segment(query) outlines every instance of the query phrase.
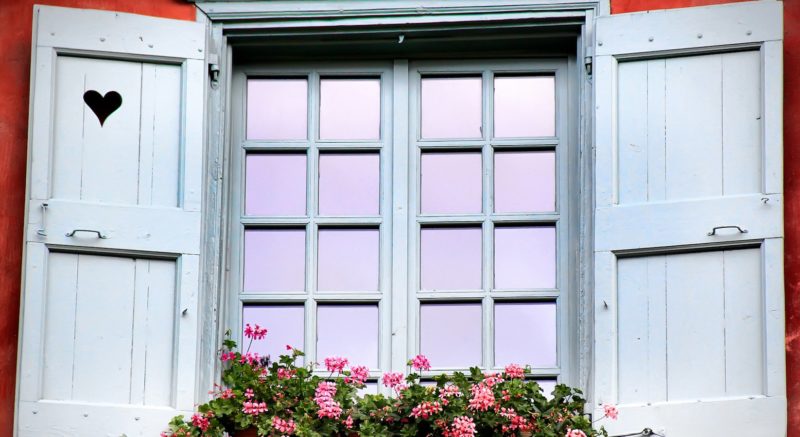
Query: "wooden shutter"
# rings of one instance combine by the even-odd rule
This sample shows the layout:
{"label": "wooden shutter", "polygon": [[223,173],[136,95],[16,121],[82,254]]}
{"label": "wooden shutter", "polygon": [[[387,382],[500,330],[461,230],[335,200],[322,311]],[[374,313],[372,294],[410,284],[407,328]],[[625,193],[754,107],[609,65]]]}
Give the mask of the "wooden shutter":
{"label": "wooden shutter", "polygon": [[595,341],[595,417],[602,417],[602,403],[620,404],[620,421],[602,420],[613,435],[650,429],[669,437],[724,435],[778,436],[786,433],[784,332],[782,150],[782,4],[776,0],[605,16],[597,20],[595,75],[596,92]]}
{"label": "wooden shutter", "polygon": [[36,6],[34,22],[27,211],[17,428],[19,436],[68,435],[157,435],[178,410],[191,410],[196,400],[198,283],[204,104],[205,28],[203,24],[102,11]]}

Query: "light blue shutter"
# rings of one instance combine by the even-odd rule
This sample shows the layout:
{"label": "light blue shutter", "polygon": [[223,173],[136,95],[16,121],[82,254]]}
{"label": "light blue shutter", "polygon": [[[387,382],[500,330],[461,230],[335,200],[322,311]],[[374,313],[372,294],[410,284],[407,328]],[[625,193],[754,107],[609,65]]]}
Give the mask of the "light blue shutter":
{"label": "light blue shutter", "polygon": [[[196,386],[198,335],[197,316],[205,73],[205,28],[204,24],[101,11],[36,6],[34,29],[28,197],[17,421],[19,436],[68,435],[157,435],[176,412],[191,410],[198,397]],[[85,103],[86,92],[97,94]]]}
{"label": "light blue shutter", "polygon": [[606,16],[598,19],[595,50],[596,122],[596,157],[594,395],[596,417],[602,417],[602,403],[620,404],[620,421],[601,420],[613,434],[636,432],[648,428],[670,437],[722,435],[775,436],[786,434],[784,335],[782,150],[782,5],[777,0]]}

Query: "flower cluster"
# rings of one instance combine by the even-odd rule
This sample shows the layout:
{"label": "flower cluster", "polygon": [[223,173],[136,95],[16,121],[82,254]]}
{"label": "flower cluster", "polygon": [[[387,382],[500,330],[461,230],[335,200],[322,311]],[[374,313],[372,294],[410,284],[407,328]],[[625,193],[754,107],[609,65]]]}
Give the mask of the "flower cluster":
{"label": "flower cluster", "polygon": [[471,396],[468,409],[478,411],[487,411],[495,406],[495,397],[491,386],[484,381],[472,386],[471,391]]}
{"label": "flower cluster", "polygon": [[[334,356],[323,359],[325,372],[314,364],[298,365],[303,356],[302,351],[286,345],[287,354],[273,361],[246,350],[240,353],[232,340],[226,339],[220,352],[223,368],[221,384],[209,392],[213,399],[199,406],[197,412],[187,419],[180,416],[173,419],[163,437],[223,437],[238,430],[254,429],[259,436],[355,436],[364,437],[405,436],[456,437],[537,435],[560,437],[595,437],[607,435],[602,427],[598,430],[584,412],[586,404],[579,391],[559,384],[548,397],[543,393],[538,383],[525,379],[531,368],[510,363],[501,373],[486,373],[473,367],[468,374],[457,372],[433,376],[429,374],[433,364],[422,354],[408,360],[408,372],[386,372],[379,379],[383,386],[381,394],[357,395],[372,378],[367,366],[350,365],[348,358]],[[265,339],[267,329],[257,325],[246,325],[244,335],[252,342]],[[603,405],[600,421],[617,419],[619,412],[614,405]]]}
{"label": "flower cluster", "polygon": [[326,367],[329,372],[334,372],[341,373],[347,367],[348,363],[348,359],[339,357],[329,357],[324,359],[324,363]]}
{"label": "flower cluster", "polygon": [[257,402],[245,401],[243,404],[242,411],[246,414],[254,415],[258,415],[267,411],[269,411],[265,402]]}
{"label": "flower cluster", "polygon": [[505,373],[509,378],[516,379],[523,379],[525,375],[525,369],[521,366],[517,364],[511,364],[505,367]]}
{"label": "flower cluster", "polygon": [[476,432],[476,426],[473,418],[466,416],[455,417],[450,428],[444,432],[444,435],[448,437],[473,437]]}
{"label": "flower cluster", "polygon": [[409,363],[414,370],[423,371],[427,371],[431,369],[431,366],[428,358],[420,354],[413,358]]}
{"label": "flower cluster", "polygon": [[315,393],[314,401],[319,408],[317,414],[319,418],[339,418],[342,412],[341,406],[334,398],[337,391],[336,383],[324,381],[319,383]]}
{"label": "flower cluster", "polygon": [[390,388],[394,388],[403,383],[404,377],[403,373],[395,372],[388,372],[383,375],[382,379],[383,385]]}
{"label": "flower cluster", "polygon": [[296,430],[296,424],[293,419],[285,420],[275,416],[272,420],[272,426],[279,432],[286,435],[292,435]]}
{"label": "flower cluster", "polygon": [[442,411],[443,410],[440,402],[435,401],[431,402],[429,401],[425,401],[414,407],[410,415],[410,416],[416,418],[428,419],[433,415]]}
{"label": "flower cluster", "polygon": [[353,366],[350,370],[350,374],[345,377],[345,383],[359,385],[359,386],[364,385],[369,377],[369,371],[368,367],[364,366]]}
{"label": "flower cluster", "polygon": [[249,323],[245,325],[244,333],[245,337],[249,338],[253,340],[261,340],[265,338],[268,332],[266,328],[261,327],[257,324],[252,325],[252,327]]}

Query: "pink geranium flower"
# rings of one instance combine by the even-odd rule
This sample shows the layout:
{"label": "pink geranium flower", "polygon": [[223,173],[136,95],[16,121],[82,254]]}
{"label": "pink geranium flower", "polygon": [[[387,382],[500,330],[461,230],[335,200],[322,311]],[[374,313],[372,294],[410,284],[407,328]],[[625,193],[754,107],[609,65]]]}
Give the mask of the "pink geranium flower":
{"label": "pink geranium flower", "polygon": [[505,372],[508,377],[512,379],[524,379],[525,370],[523,367],[517,364],[510,364],[505,367]]}
{"label": "pink geranium flower", "polygon": [[424,401],[413,408],[409,416],[416,418],[428,419],[432,415],[442,411],[442,405],[438,402],[434,402]]}
{"label": "pink geranium flower", "polygon": [[255,323],[252,327],[248,322],[245,326],[244,334],[246,338],[250,338],[254,340],[259,340],[264,339],[268,331],[267,329],[262,327]]}
{"label": "pink geranium flower", "polygon": [[329,372],[342,372],[348,364],[348,359],[334,356],[335,357],[328,357],[324,359],[324,363],[326,367]]}
{"label": "pink geranium flower", "polygon": [[342,412],[341,404],[334,400],[337,390],[336,384],[328,381],[324,381],[319,383],[315,391],[315,395],[314,400],[319,408],[317,414],[319,418],[331,418],[338,419]]}
{"label": "pink geranium flower", "polygon": [[603,407],[606,418],[607,417],[613,420],[617,420],[619,412],[616,406],[608,404],[604,404]]}
{"label": "pink geranium flower", "polygon": [[267,411],[267,407],[265,402],[256,402],[244,401],[242,411],[246,414],[254,415],[258,415]]}
{"label": "pink geranium flower", "polygon": [[204,432],[209,428],[210,424],[209,420],[203,415],[196,413],[191,418],[192,424]]}
{"label": "pink geranium flower", "polygon": [[451,427],[450,434],[453,437],[474,437],[476,430],[476,426],[472,418],[465,416],[461,416],[455,418]]}
{"label": "pink geranium flower", "polygon": [[576,430],[568,429],[566,434],[565,437],[587,437],[585,433],[584,432],[580,430]]}
{"label": "pink geranium flower", "polygon": [[296,430],[296,423],[291,419],[287,421],[275,416],[272,420],[272,426],[278,431],[286,435],[292,435]]}
{"label": "pink geranium flower", "polygon": [[404,374],[397,372],[388,372],[384,374],[382,380],[385,387],[393,388],[401,384],[404,378]]}
{"label": "pink geranium flower", "polygon": [[426,371],[432,369],[428,358],[421,354],[419,354],[413,358],[410,362],[413,369],[420,371]]}
{"label": "pink geranium flower", "polygon": [[369,376],[369,371],[368,367],[364,366],[353,366],[350,370],[350,374],[345,379],[345,383],[352,384],[365,384]]}
{"label": "pink geranium flower", "polygon": [[494,407],[495,401],[495,396],[490,386],[482,383],[477,384],[472,386],[471,390],[472,396],[469,402],[469,409],[471,410],[486,411]]}

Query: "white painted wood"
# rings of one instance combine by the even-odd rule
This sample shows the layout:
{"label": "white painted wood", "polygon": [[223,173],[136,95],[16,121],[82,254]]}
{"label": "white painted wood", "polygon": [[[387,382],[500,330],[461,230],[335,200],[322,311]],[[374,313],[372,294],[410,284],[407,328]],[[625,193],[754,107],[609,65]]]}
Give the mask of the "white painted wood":
{"label": "white painted wood", "polygon": [[722,63],[722,107],[723,185],[722,195],[731,195],[762,192],[763,178],[762,174],[764,149],[762,137],[761,55],[756,51],[727,53],[720,55]]}
{"label": "white painted wood", "polygon": [[[35,12],[29,177],[17,420],[17,435],[157,435],[174,414],[191,410],[201,396],[197,391],[198,297],[204,120],[205,28],[202,24],[108,12],[37,6]],[[92,89],[104,94],[112,89],[122,94],[122,105],[102,124],[83,101],[83,92]]]}
{"label": "white painted wood", "polygon": [[[594,413],[601,418],[603,403],[620,404],[620,421],[601,420],[612,435],[638,432],[647,427],[666,436],[746,435],[785,435],[786,406],[783,321],[782,181],[780,69],[781,3],[765,1],[598,17],[595,69],[596,173],[595,248]],[[746,233],[730,228],[708,235],[715,226],[740,226]]]}
{"label": "white painted wood", "polygon": [[648,108],[649,87],[648,62],[631,62],[620,64],[619,69],[618,97],[619,113],[619,124],[628,127],[619,133],[618,159],[619,163],[619,202],[625,204],[646,201],[648,197],[648,161],[649,155],[648,138],[648,111],[643,111],[642,108]]}
{"label": "white painted wood", "polygon": [[724,314],[725,352],[725,393],[730,396],[747,396],[755,393],[764,394],[763,378],[765,357],[763,356],[764,346],[763,326],[765,325],[764,298],[763,267],[761,263],[762,251],[757,249],[723,251]]}
{"label": "white painted wood", "polygon": [[[783,220],[779,213],[782,208],[782,196],[777,194],[766,194],[727,197],[713,197],[685,201],[665,202],[655,202],[596,209],[596,250],[613,251],[625,251],[656,247],[679,246],[759,239],[782,234]],[[721,230],[714,236],[707,235],[715,226],[736,225],[749,232],[742,234],[735,230],[725,229]]]}
{"label": "white painted wood", "polygon": [[[153,17],[124,13],[48,6],[37,9],[38,13],[36,17],[38,28],[48,30],[37,35],[37,46],[58,49],[87,50],[87,46],[98,52],[125,54],[129,57],[133,55],[157,58],[194,59],[201,60],[205,59],[205,32],[199,32],[200,26],[196,23],[186,21]],[[174,35],[166,39],[165,35]]]}
{"label": "white painted wood", "polygon": [[619,125],[627,128],[620,130],[619,147],[619,204],[652,201],[754,193],[761,192],[762,172],[760,57],[757,51],[740,52],[662,59],[621,62],[620,66]]}
{"label": "white painted wood", "polygon": [[[393,191],[392,200],[393,241],[407,241],[410,226],[409,215],[409,185],[408,170],[411,157],[407,148],[399,146],[408,144],[409,136],[408,116],[394,121],[393,144],[398,145],[392,149],[393,157],[392,180]],[[392,360],[391,371],[405,371],[407,359],[411,354],[409,348],[409,336],[408,313],[409,299],[406,293],[393,292],[391,303]],[[394,61],[393,70],[393,114],[409,114],[409,61],[404,59]],[[408,290],[409,281],[408,266],[412,258],[408,252],[408,245],[392,244],[392,290]]]}
{"label": "white painted wood", "polygon": [[764,177],[765,193],[777,193],[783,191],[783,113],[783,42],[779,41],[767,41],[762,45],[761,56],[763,80],[763,98],[761,103],[763,112],[762,121],[763,125],[764,163],[765,172]]}
{"label": "white painted wood", "polygon": [[726,46],[744,44],[760,44],[766,41],[781,41],[783,36],[782,11],[782,3],[774,0],[763,0],[720,5],[712,7],[660,10],[604,16],[597,19],[596,56],[639,54],[667,51],[690,50],[700,50],[717,46]]}
{"label": "white painted wood", "polygon": [[619,289],[619,345],[618,356],[621,357],[618,363],[619,383],[619,402],[624,404],[666,401],[667,392],[666,317],[666,270],[664,257],[630,258],[618,264]]}

